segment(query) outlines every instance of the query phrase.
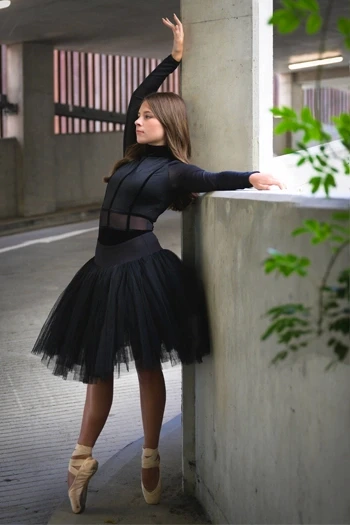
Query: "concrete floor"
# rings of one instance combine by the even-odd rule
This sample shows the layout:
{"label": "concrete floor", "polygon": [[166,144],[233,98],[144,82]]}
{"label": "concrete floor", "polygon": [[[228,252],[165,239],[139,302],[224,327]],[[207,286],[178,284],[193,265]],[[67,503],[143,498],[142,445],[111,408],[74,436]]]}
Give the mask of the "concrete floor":
{"label": "concrete floor", "polygon": [[[1,372],[0,395],[0,418],[1,422],[0,449],[0,524],[45,524],[66,495],[66,475],[67,461],[75,444],[79,429],[85,394],[85,386],[77,382],[54,377],[38,358],[30,353],[36,337],[49,310],[59,294],[82,264],[93,256],[97,233],[97,221],[86,222],[0,238],[0,335],[0,368]],[[104,430],[94,450],[101,467],[121,449],[142,436],[142,429],[139,405],[137,375],[132,371],[115,380],[115,396],[111,413]],[[162,245],[180,254],[180,214],[167,211],[159,222],[156,231]],[[166,388],[169,392],[164,422],[169,421],[181,412],[181,371],[179,367],[165,367]],[[81,230],[87,230],[81,234],[72,234]]]}

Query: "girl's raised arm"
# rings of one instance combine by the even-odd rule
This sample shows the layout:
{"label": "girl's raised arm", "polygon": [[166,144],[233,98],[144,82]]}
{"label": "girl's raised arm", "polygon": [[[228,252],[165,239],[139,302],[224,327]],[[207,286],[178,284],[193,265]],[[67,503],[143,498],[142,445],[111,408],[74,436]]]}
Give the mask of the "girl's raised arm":
{"label": "girl's raised arm", "polygon": [[184,36],[182,24],[178,18],[174,14],[175,24],[172,24],[167,18],[163,20],[164,25],[172,29],[174,37],[172,53],[159,64],[146,78],[134,92],[130,100],[127,112],[125,125],[123,150],[124,154],[127,148],[136,142],[136,137],[135,122],[138,117],[138,112],[144,98],[149,94],[157,91],[164,81],[179,65],[182,58],[183,50],[183,42]]}

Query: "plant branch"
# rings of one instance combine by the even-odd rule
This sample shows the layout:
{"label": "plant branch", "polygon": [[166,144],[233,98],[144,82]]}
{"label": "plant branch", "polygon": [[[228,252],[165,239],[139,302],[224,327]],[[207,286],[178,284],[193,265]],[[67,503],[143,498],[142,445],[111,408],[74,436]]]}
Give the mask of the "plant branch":
{"label": "plant branch", "polygon": [[350,244],[350,240],[346,240],[341,244],[336,252],[332,256],[327,266],[326,271],[322,279],[319,290],[319,314],[317,324],[317,330],[318,336],[322,334],[323,311],[324,303],[323,296],[325,287],[331,271],[337,259],[344,248]]}

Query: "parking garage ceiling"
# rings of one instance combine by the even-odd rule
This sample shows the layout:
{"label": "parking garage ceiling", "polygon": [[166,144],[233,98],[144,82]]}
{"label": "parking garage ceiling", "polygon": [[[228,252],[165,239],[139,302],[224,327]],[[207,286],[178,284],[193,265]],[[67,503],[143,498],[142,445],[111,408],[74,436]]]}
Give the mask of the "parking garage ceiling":
{"label": "parking garage ceiling", "polygon": [[[0,43],[7,44],[29,41],[50,41],[56,48],[136,56],[161,57],[168,53],[170,45],[169,32],[161,23],[161,16],[171,16],[173,12],[180,13],[180,0],[13,0],[10,8],[0,11]],[[301,61],[318,54],[320,36],[306,37],[302,30],[291,35],[285,36],[275,34],[274,43],[275,71],[287,71],[287,64],[291,61]],[[345,51],[336,27],[336,20],[341,16],[350,17],[350,0],[335,0],[329,27],[326,51],[331,55],[342,54],[345,58],[344,64],[349,63],[350,53]],[[322,10],[327,6],[329,0],[320,0]],[[274,0],[274,9],[280,6],[280,0]]]}

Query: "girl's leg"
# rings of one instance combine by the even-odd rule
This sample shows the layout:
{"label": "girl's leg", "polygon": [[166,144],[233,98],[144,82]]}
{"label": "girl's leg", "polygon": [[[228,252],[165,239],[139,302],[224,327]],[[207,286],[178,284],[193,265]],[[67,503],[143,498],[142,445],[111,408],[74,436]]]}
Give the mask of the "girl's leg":
{"label": "girl's leg", "polygon": [[[106,381],[101,381],[95,384],[90,384],[87,386],[86,397],[82,421],[78,444],[93,447],[103,428],[109,414],[113,398],[113,375]],[[70,487],[73,482],[75,477],[72,473],[68,472],[68,487]],[[84,458],[89,457],[86,455],[79,456],[76,456],[75,459]]]}
{"label": "girl's leg", "polygon": [[[166,393],[163,373],[161,368],[152,370],[146,370],[139,366],[137,368],[140,390],[140,396],[144,436],[144,448],[156,449],[158,447],[159,437],[163,419],[166,397]],[[150,469],[142,469],[142,480],[145,487],[148,491],[154,490],[157,485],[159,477],[159,468],[152,468]]]}

